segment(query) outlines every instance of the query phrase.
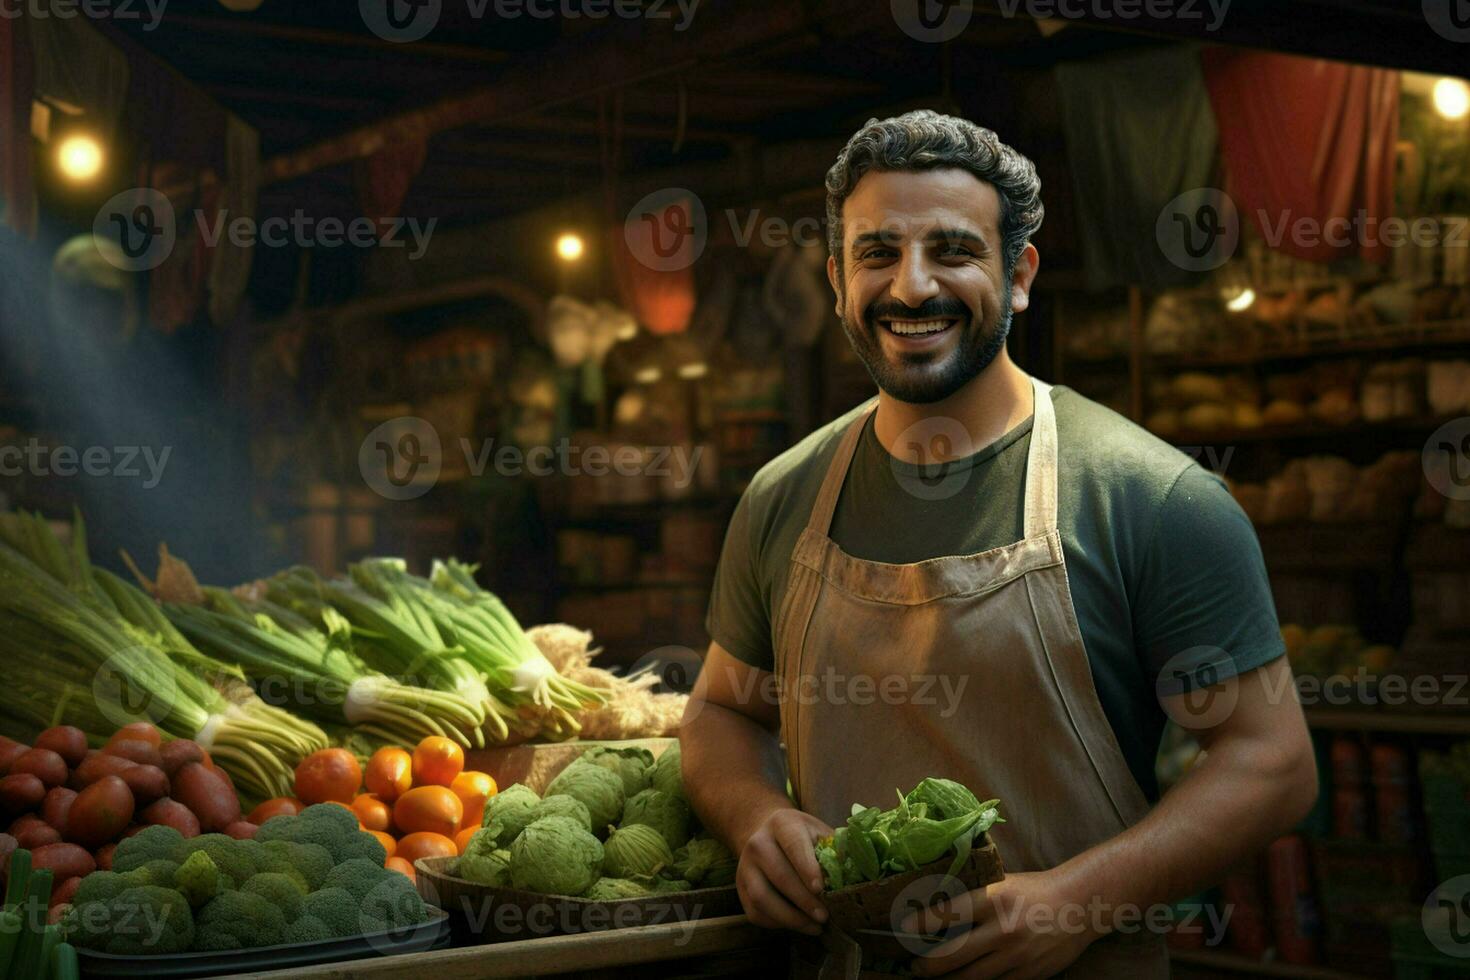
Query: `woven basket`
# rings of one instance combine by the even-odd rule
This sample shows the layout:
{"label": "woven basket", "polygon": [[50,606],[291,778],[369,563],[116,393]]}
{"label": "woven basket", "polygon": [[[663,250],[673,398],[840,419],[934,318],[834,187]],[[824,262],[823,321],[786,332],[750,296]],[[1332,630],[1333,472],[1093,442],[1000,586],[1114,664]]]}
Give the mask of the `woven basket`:
{"label": "woven basket", "polygon": [[[832,891],[822,897],[829,916],[829,926],[852,935],[865,930],[891,932],[893,928],[895,903],[915,897],[903,895],[911,885],[927,877],[944,877],[954,857],[949,854],[939,860],[909,872]],[[967,859],[954,876],[970,891],[1004,878],[1004,870],[999,853],[987,836],[983,845],[972,849]]]}

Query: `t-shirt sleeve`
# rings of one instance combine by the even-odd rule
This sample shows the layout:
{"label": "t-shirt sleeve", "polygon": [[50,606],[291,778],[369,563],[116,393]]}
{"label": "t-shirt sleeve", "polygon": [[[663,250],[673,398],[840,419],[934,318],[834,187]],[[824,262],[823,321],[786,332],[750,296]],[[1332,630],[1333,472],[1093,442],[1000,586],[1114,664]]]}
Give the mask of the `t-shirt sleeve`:
{"label": "t-shirt sleeve", "polygon": [[1218,477],[1198,465],[1191,465],[1178,477],[1163,502],[1142,556],[1138,585],[1132,602],[1136,647],[1161,696],[1180,693],[1246,673],[1281,657],[1285,651],[1264,560],[1253,525]]}
{"label": "t-shirt sleeve", "polygon": [[765,588],[760,579],[759,553],[754,534],[751,494],[748,490],[738,503],[727,530],[715,575],[706,623],[711,639],[740,660],[759,669],[770,671],[774,665],[769,609]]}

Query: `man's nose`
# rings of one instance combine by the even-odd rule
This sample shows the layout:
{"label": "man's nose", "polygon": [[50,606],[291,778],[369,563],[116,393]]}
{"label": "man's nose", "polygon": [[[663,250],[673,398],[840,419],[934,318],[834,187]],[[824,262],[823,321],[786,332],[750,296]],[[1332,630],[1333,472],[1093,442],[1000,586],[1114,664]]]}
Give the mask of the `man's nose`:
{"label": "man's nose", "polygon": [[938,295],[940,291],[933,267],[921,247],[910,247],[904,251],[902,259],[895,272],[890,291],[895,300],[911,308],[918,308],[927,300]]}

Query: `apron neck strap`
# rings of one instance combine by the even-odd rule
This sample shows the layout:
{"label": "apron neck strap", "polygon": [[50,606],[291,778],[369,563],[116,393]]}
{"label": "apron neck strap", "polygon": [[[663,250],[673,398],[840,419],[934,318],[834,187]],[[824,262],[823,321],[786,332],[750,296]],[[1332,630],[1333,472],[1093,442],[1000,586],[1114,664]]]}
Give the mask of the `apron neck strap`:
{"label": "apron neck strap", "polygon": [[1027,462],[1024,513],[1024,535],[1028,539],[1048,534],[1058,528],[1058,443],[1054,407],[1051,396],[1051,386],[1033,377],[1034,404],[1032,430]]}
{"label": "apron neck strap", "polygon": [[[1024,532],[1027,539],[1049,533],[1057,528],[1057,439],[1054,409],[1050,395],[1051,386],[1032,377],[1034,396],[1033,425],[1027,463],[1024,514]],[[864,428],[878,405],[875,398],[852,422],[845,431],[827,471],[808,524],[809,529],[823,536],[829,536],[836,505]]]}

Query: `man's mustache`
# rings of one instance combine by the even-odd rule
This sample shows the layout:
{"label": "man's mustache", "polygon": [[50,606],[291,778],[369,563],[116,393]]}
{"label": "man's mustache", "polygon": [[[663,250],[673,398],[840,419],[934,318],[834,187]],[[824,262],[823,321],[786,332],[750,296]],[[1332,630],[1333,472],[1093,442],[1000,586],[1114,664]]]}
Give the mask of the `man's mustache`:
{"label": "man's mustache", "polygon": [[961,302],[951,299],[936,299],[925,302],[916,308],[893,302],[877,302],[870,304],[865,311],[865,321],[873,324],[882,319],[894,319],[917,320],[955,318],[967,319],[971,317],[971,310]]}

